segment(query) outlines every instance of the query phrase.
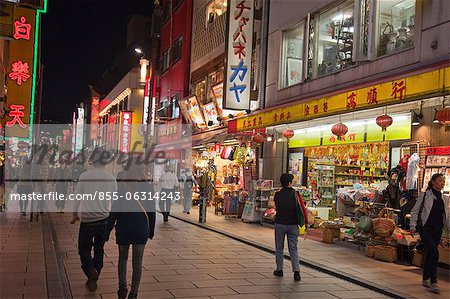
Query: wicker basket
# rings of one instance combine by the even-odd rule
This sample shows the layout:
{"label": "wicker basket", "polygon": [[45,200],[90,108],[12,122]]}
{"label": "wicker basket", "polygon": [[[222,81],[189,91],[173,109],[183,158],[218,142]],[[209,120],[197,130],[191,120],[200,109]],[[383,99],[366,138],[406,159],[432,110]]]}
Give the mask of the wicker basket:
{"label": "wicker basket", "polygon": [[393,262],[397,261],[397,249],[396,247],[379,245],[375,247],[375,254],[374,256],[376,260],[386,261],[387,262]]}
{"label": "wicker basket", "polygon": [[323,236],[322,241],[325,243],[333,244],[334,242],[334,238],[339,237],[339,229],[332,229],[324,228],[323,231]]}
{"label": "wicker basket", "polygon": [[380,212],[380,216],[372,220],[374,232],[378,235],[382,237],[387,237],[391,236],[396,227],[394,220],[384,217],[387,210],[385,208]]}
{"label": "wicker basket", "polygon": [[375,256],[375,251],[376,245],[366,245],[365,252],[366,256],[372,258],[376,257]]}

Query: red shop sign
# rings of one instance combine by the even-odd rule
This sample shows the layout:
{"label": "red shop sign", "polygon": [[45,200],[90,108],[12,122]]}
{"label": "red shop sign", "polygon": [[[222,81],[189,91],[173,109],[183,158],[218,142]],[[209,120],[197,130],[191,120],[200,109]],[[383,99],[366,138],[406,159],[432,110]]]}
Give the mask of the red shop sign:
{"label": "red shop sign", "polygon": [[426,148],[426,155],[450,155],[450,146],[444,146],[440,147],[432,147]]}

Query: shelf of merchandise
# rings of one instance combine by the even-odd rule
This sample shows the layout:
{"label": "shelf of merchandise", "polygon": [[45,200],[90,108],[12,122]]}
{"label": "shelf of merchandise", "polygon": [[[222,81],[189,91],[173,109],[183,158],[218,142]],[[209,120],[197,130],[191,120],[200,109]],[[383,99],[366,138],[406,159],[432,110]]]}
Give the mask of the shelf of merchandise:
{"label": "shelf of merchandise", "polygon": [[383,178],[385,178],[385,176],[381,175],[365,175],[355,174],[339,173],[334,174],[337,176],[347,176],[366,177]]}

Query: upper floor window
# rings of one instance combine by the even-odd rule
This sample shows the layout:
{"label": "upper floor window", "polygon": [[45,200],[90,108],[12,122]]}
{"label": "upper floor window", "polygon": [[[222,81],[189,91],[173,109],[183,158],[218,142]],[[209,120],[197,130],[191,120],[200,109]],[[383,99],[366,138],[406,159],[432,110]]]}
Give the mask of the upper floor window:
{"label": "upper floor window", "polygon": [[173,0],[168,0],[164,3],[163,8],[162,22],[164,23],[169,20],[171,13],[172,8],[171,1]]}
{"label": "upper floor window", "polygon": [[317,54],[316,59],[317,75],[323,75],[340,70],[352,64],[354,55],[353,51],[354,31],[354,0],[349,0],[336,7],[324,12],[319,15],[318,27]]}
{"label": "upper floor window", "polygon": [[212,0],[207,4],[206,17],[207,23],[213,23],[215,19],[223,14],[227,11],[227,0]]}
{"label": "upper floor window", "polygon": [[176,63],[177,61],[181,59],[182,55],[182,36],[179,37],[179,38],[174,41],[172,49],[172,64]]}
{"label": "upper floor window", "polygon": [[305,23],[301,21],[301,23],[293,28],[283,32],[282,59],[282,83],[281,81],[282,87],[287,87],[299,83],[303,81],[303,67],[304,39]]}
{"label": "upper floor window", "polygon": [[174,9],[178,8],[180,6],[183,1],[184,0],[174,0]]}
{"label": "upper floor window", "polygon": [[160,72],[163,73],[169,68],[169,50],[167,50],[163,52],[160,62]]}
{"label": "upper floor window", "polygon": [[380,56],[392,53],[397,51],[414,45],[414,38],[415,32],[414,28],[415,22],[415,12],[416,0],[392,0],[388,1],[384,0],[378,0],[377,29],[378,33],[376,36],[377,55]]}

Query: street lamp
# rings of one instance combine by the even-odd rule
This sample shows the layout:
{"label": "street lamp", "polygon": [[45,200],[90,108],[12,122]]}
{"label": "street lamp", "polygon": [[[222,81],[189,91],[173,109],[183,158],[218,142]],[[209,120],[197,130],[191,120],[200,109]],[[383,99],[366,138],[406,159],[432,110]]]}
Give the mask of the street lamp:
{"label": "street lamp", "polygon": [[143,54],[143,53],[142,49],[138,48],[135,48],[134,51],[139,54]]}

